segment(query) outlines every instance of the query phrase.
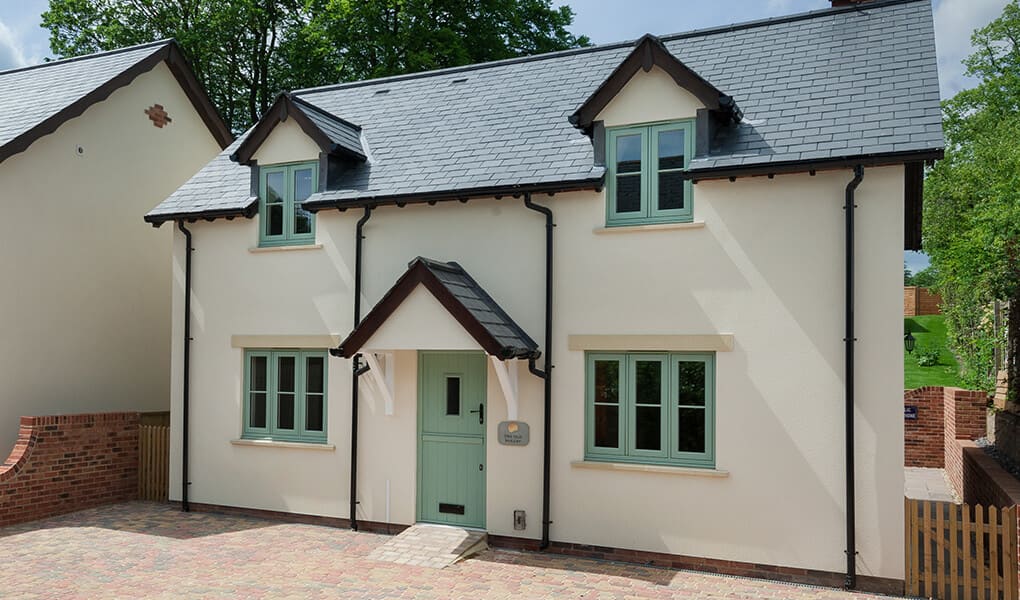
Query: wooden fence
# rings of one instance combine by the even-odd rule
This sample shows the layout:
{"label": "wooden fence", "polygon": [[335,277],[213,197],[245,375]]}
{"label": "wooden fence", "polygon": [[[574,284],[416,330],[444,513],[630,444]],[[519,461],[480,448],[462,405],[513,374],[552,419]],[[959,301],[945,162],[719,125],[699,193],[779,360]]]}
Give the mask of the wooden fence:
{"label": "wooden fence", "polygon": [[937,599],[1017,600],[1018,587],[1017,526],[1017,506],[998,508],[974,505],[906,499],[906,591],[908,596],[920,596]]}
{"label": "wooden fence", "polygon": [[144,425],[140,426],[139,441],[139,469],[138,495],[140,500],[168,501],[169,484],[169,453],[170,429],[168,425]]}

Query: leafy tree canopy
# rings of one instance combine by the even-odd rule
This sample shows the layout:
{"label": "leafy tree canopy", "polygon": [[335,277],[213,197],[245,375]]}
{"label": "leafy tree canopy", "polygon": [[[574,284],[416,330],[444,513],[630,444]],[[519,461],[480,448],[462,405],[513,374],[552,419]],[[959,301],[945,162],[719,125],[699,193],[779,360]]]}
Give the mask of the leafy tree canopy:
{"label": "leafy tree canopy", "polygon": [[228,125],[238,133],[253,124],[283,90],[468,64],[589,45],[589,39],[567,31],[574,18],[570,7],[553,8],[549,0],[50,0],[42,25],[50,30],[51,51],[64,58],[169,38],[177,39]]}
{"label": "leafy tree canopy", "polygon": [[983,388],[994,386],[992,352],[995,342],[990,313],[993,300],[1011,300],[1010,335],[1007,345],[1007,365],[1011,378],[1011,391],[1020,389],[1018,341],[1020,337],[1020,3],[1011,0],[1000,17],[971,36],[975,52],[965,62],[969,74],[981,80],[975,88],[963,91],[943,104],[947,144],[946,155],[929,173],[925,184],[924,249],[931,257],[945,305],[951,344],[962,360],[966,383]]}

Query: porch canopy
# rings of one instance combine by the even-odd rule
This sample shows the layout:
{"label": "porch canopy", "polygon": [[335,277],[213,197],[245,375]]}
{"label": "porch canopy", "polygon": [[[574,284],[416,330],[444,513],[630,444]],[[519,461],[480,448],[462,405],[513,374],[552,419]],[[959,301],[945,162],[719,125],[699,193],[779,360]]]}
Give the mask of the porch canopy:
{"label": "porch canopy", "polygon": [[348,359],[361,351],[373,336],[420,285],[434,297],[478,344],[488,354],[501,360],[538,358],[540,354],[536,342],[524,331],[460,265],[454,262],[444,262],[418,257],[409,263],[408,271],[403,275],[340,345],[336,353]]}
{"label": "porch canopy", "polygon": [[[507,403],[510,420],[517,420],[517,359],[537,359],[541,354],[536,343],[459,264],[418,257],[409,263],[408,269],[333,353],[348,359],[362,352],[369,368],[370,380],[386,404],[386,414],[392,414],[393,376],[392,355],[375,352],[403,348],[454,350],[476,345],[489,355]],[[387,332],[381,332],[394,315],[404,304],[417,306],[418,310],[410,310],[412,322],[401,322],[399,317],[395,318],[400,325]],[[423,302],[425,310],[436,301],[461,327],[451,329],[448,319],[434,318],[420,312]]]}

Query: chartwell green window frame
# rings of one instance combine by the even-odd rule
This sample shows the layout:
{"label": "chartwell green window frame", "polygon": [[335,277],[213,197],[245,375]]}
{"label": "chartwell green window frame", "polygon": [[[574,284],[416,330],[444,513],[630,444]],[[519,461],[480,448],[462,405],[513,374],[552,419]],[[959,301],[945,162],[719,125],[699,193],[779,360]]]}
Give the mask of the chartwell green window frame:
{"label": "chartwell green window frame", "polygon": [[[272,349],[253,349],[244,351],[243,415],[242,439],[314,443],[327,443],[328,417],[328,356],[324,350]],[[295,378],[294,429],[286,429],[279,427],[278,402],[279,362],[279,358],[295,358]],[[252,374],[252,358],[265,358],[267,364],[266,387],[266,427],[253,427],[251,422]],[[322,431],[307,429],[307,405],[309,396],[322,396]],[[307,363],[310,358],[322,360],[322,393],[309,392],[307,382]],[[257,394],[263,390],[253,390]]]}
{"label": "chartwell green window frame", "polygon": [[[267,247],[314,244],[316,235],[315,223],[316,219],[314,214],[310,214],[310,233],[295,233],[295,210],[300,207],[295,205],[295,174],[299,171],[311,169],[312,194],[317,192],[319,185],[318,162],[300,162],[259,167],[259,247]],[[268,178],[276,174],[284,174],[283,222],[282,234],[269,234],[270,222],[268,212],[267,196]]]}
{"label": "chartwell green window frame", "polygon": [[[711,469],[715,467],[715,354],[700,352],[628,352],[624,353],[588,352],[586,356],[585,391],[585,460],[601,462],[622,462]],[[701,408],[694,405],[679,405],[678,394],[681,362],[704,363],[705,380],[704,417],[704,452],[682,452],[677,449],[680,434],[680,409]],[[636,413],[639,407],[650,408],[650,405],[638,405],[635,395],[636,366],[638,362],[657,362],[661,363],[661,401],[660,442],[660,450],[637,449],[635,442]],[[618,386],[618,441],[616,447],[601,447],[595,445],[595,365],[596,361],[616,363],[620,379]]]}
{"label": "chartwell green window frame", "polygon": [[[693,183],[688,179],[684,181],[684,207],[679,209],[658,209],[659,175],[658,134],[669,131],[684,131],[684,171],[688,168],[695,149],[695,119],[633,126],[606,128],[607,183],[606,222],[607,227],[686,222],[693,221]],[[617,172],[617,138],[638,134],[641,138],[640,210],[635,212],[620,212],[616,210]],[[680,170],[670,169],[663,172]]]}

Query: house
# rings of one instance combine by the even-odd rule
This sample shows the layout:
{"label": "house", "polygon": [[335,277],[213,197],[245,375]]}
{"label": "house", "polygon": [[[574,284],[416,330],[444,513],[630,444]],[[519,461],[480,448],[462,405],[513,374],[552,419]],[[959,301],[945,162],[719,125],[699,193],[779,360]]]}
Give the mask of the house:
{"label": "house", "polygon": [[721,28],[283,94],[260,122],[144,218],[175,232],[172,494],[186,509],[215,507],[315,516],[363,529],[392,531],[422,521],[485,529],[491,544],[556,550],[902,592],[904,570],[901,274],[903,249],[918,247],[922,165],[943,155],[931,4],[926,0],[883,0]]}
{"label": "house", "polygon": [[183,183],[232,141],[232,136],[212,106],[175,43],[163,42],[0,72],[0,204],[5,212],[0,222],[0,278],[4,283],[0,299],[0,455],[6,457],[17,437],[20,416],[124,410],[169,410],[170,383],[171,233],[144,227],[139,218]]}

